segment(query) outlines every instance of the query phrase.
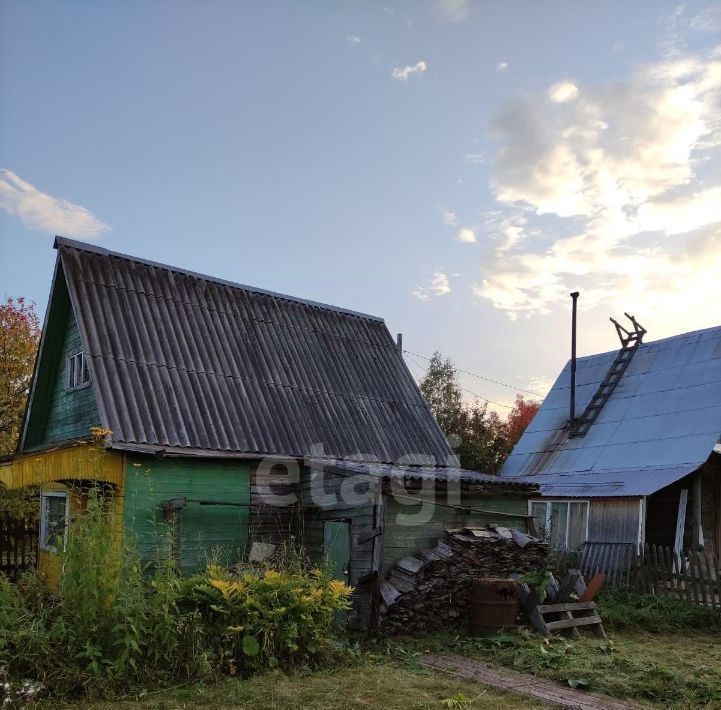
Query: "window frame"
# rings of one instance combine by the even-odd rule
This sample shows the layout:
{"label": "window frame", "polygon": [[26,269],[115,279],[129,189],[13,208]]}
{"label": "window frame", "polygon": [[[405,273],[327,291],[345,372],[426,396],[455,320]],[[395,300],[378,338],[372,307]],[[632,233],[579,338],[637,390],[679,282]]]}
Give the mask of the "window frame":
{"label": "window frame", "polygon": [[546,504],[546,510],[545,518],[546,524],[545,538],[550,542],[551,538],[550,525],[551,527],[551,508],[552,504],[565,503],[567,511],[566,516],[566,522],[564,538],[564,545],[563,549],[568,550],[570,526],[570,505],[573,503],[585,504],[584,537],[582,544],[588,541],[589,531],[590,505],[591,503],[590,499],[572,498],[534,498],[528,500],[528,513],[529,517],[533,517],[533,504]]}
{"label": "window frame", "polygon": [[70,498],[67,491],[40,491],[40,529],[39,548],[43,550],[55,553],[57,552],[57,546],[46,543],[46,534],[48,531],[48,522],[45,501],[48,498],[60,498],[64,499],[65,505],[64,515],[65,519],[65,524],[63,534],[63,548],[67,541],[68,530],[70,518]]}
{"label": "window frame", "polygon": [[[68,355],[66,361],[65,389],[67,392],[79,390],[91,385],[91,380],[87,358],[84,349],[78,349]],[[80,379],[75,377],[78,370],[76,362],[80,363],[79,371],[81,375]],[[86,376],[88,379],[81,379]]]}

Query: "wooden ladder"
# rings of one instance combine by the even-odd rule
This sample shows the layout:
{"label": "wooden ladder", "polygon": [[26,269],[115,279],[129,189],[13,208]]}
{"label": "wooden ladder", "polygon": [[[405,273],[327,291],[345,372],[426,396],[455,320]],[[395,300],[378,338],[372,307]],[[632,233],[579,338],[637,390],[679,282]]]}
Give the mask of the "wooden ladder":
{"label": "wooden ladder", "polygon": [[613,362],[608,372],[582,414],[571,426],[570,437],[582,437],[587,433],[622,378],[636,351],[642,343],[643,337],[647,331],[630,314],[624,313],[633,325],[634,331],[627,330],[614,319],[610,319],[615,325],[622,347]]}

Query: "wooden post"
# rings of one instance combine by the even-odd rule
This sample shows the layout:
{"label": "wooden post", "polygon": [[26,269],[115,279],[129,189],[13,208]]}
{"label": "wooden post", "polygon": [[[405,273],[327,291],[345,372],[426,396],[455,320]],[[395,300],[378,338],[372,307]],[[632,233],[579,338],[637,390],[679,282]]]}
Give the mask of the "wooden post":
{"label": "wooden post", "polygon": [[692,551],[695,552],[703,549],[704,543],[702,524],[701,508],[702,504],[702,490],[701,471],[699,470],[694,478],[693,489],[693,530]]}

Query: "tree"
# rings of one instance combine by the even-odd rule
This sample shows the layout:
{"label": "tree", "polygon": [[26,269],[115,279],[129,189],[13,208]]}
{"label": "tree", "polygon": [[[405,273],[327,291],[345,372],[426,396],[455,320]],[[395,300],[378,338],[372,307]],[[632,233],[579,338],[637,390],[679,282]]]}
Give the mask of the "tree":
{"label": "tree", "polygon": [[519,440],[540,407],[540,403],[533,400],[525,400],[522,394],[517,394],[514,407],[508,415],[505,425],[505,435],[510,452]]}
{"label": "tree", "polygon": [[12,453],[16,447],[29,390],[40,333],[39,321],[33,304],[26,302],[24,298],[7,298],[6,302],[0,305],[0,455]]}
{"label": "tree", "polygon": [[439,425],[456,452],[463,468],[490,473],[496,473],[510,453],[540,405],[533,401],[526,401],[522,395],[517,395],[515,404],[506,420],[502,420],[495,411],[488,411],[487,404],[476,400],[471,403],[464,403],[455,367],[450,359],[443,359],[439,352],[434,352],[426,373],[420,384],[421,391]]}

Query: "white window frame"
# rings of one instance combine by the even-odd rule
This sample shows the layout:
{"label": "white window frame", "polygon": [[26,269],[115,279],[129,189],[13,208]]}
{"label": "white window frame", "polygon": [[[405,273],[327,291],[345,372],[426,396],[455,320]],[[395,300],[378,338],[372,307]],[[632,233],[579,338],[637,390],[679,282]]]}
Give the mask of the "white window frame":
{"label": "white window frame", "polygon": [[69,355],[66,360],[66,391],[74,391],[89,386],[90,382],[90,375],[86,356],[84,350],[79,350]]}
{"label": "white window frame", "polygon": [[570,526],[570,503],[585,503],[585,525],[584,542],[588,541],[589,531],[590,506],[591,502],[589,499],[569,498],[556,499],[550,498],[535,498],[528,500],[528,515],[532,518],[533,504],[546,504],[546,527],[545,534],[550,542],[551,524],[551,504],[565,503],[567,505],[566,524],[566,528],[564,538],[564,549],[568,549],[568,545]]}
{"label": "white window frame", "polygon": [[56,546],[45,543],[48,524],[45,503],[45,499],[53,497],[58,498],[63,498],[65,502],[65,522],[63,540],[63,547],[67,540],[69,521],[69,497],[67,491],[41,491],[40,510],[40,534],[39,545],[40,549],[52,552],[57,552]]}

